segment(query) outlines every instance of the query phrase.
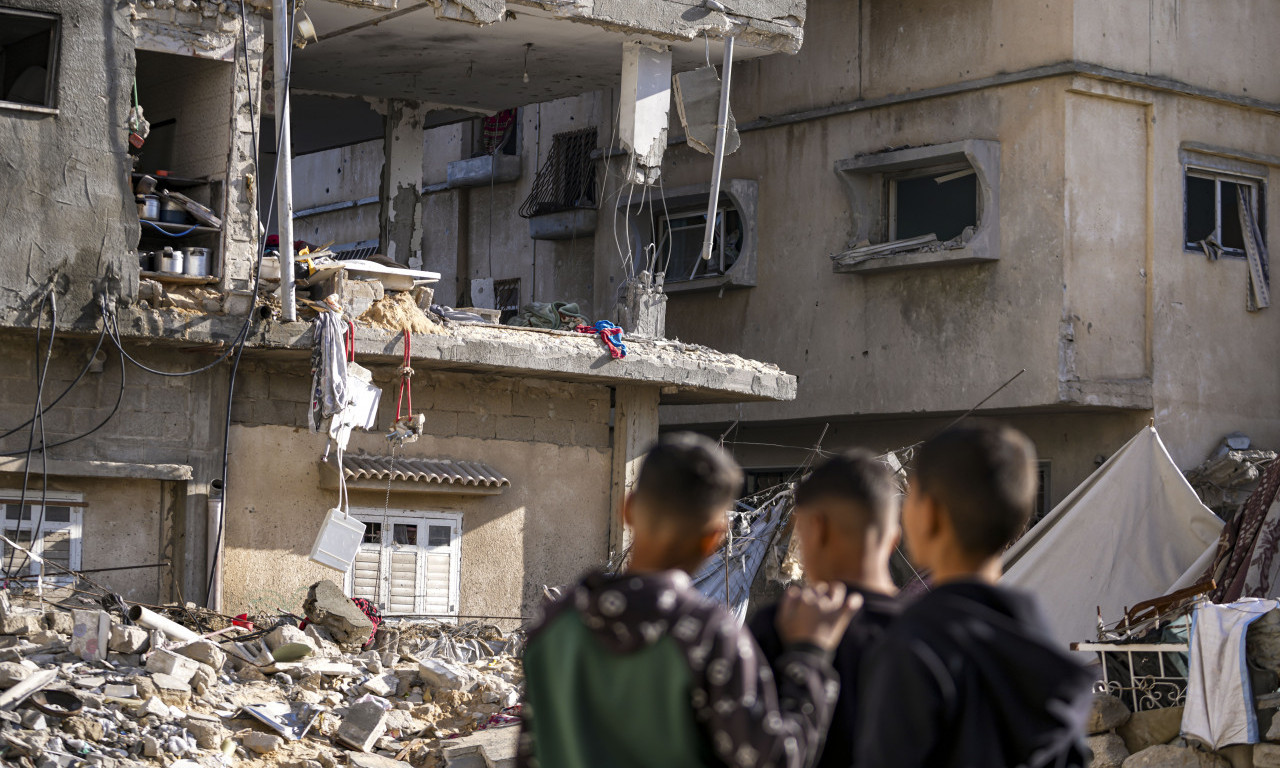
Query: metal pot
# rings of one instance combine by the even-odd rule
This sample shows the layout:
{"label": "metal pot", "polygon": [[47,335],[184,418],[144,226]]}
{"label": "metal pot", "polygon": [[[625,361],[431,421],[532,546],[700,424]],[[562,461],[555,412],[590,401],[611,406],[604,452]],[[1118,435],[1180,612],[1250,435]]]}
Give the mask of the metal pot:
{"label": "metal pot", "polygon": [[138,197],[138,215],[141,220],[155,220],[159,217],[160,209],[159,197],[152,195],[147,195]]}
{"label": "metal pot", "polygon": [[140,269],[144,271],[153,271],[155,268],[155,263],[154,254],[149,251],[138,251],[139,263]]}
{"label": "metal pot", "polygon": [[195,276],[207,276],[209,272],[210,249],[202,247],[191,247],[187,249],[185,256],[185,262],[183,270],[186,275]]}
{"label": "metal pot", "polygon": [[180,250],[174,250],[170,247],[166,247],[159,257],[159,271],[172,274],[183,274],[184,268],[184,253]]}
{"label": "metal pot", "polygon": [[188,223],[189,218],[185,207],[180,203],[166,197],[161,204],[161,208],[159,212],[159,220],[166,223],[183,224]]}

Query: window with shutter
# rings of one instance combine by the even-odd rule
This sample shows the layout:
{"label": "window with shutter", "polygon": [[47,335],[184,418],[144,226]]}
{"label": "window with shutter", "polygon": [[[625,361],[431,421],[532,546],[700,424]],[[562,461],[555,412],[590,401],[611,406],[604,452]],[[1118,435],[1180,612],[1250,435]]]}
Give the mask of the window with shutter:
{"label": "window with shutter", "polygon": [[[77,570],[81,568],[82,507],[68,504],[83,505],[81,498],[70,494],[58,494],[56,498],[45,498],[48,503],[43,508],[38,504],[20,504],[18,498],[11,501],[0,497],[0,506],[3,510],[2,530],[6,538],[40,558],[61,568],[45,566],[44,573],[47,582],[59,584],[71,583],[74,579],[62,569]],[[0,541],[0,559],[5,571],[16,576],[32,577],[40,574],[40,563],[19,549]]]}
{"label": "window with shutter", "polygon": [[385,615],[425,615],[444,618],[457,616],[460,537],[460,515],[455,513],[431,513],[411,514],[401,511],[389,515],[375,510],[352,510],[352,514],[367,524],[365,539],[346,580],[348,594],[372,600]]}

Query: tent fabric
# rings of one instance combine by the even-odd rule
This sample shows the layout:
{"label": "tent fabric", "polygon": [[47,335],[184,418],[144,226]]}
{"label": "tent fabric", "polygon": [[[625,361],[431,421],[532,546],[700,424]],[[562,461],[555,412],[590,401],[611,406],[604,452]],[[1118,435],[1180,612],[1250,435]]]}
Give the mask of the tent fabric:
{"label": "tent fabric", "polygon": [[1107,622],[1120,621],[1125,610],[1139,602],[1169,593],[1169,589],[1216,542],[1224,523],[1203,505],[1169,456],[1154,428],[1144,428],[1005,553],[1002,584],[1034,593],[1040,600],[1049,620],[1051,637],[1064,646],[1097,637],[1097,607]]}
{"label": "tent fabric", "polygon": [[732,537],[715,553],[708,557],[692,577],[693,585],[706,597],[725,606],[741,626],[745,620],[748,611],[751,586],[779,530],[789,520],[793,496],[789,491],[783,491],[765,502],[758,510],[745,510],[750,521],[750,530],[746,536]]}

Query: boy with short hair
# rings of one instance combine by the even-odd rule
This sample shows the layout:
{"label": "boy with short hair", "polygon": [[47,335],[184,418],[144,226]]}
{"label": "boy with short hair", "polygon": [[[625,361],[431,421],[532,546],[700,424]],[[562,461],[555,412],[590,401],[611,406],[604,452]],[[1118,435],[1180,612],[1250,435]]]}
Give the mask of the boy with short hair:
{"label": "boy with short hair", "polygon": [[524,656],[526,695],[519,764],[545,768],[632,767],[773,766],[801,767],[811,764],[826,730],[839,685],[828,659],[856,606],[840,585],[790,594],[780,610],[780,626],[787,649],[780,657],[776,680],[751,639],[722,607],[709,601],[693,588],[688,574],[721,544],[727,524],[727,511],[741,484],[741,470],[716,444],[702,436],[686,433],[665,437],[648,454],[622,512],[633,533],[631,558],[625,574],[591,573],[551,608],[530,633]]}
{"label": "boy with short hair", "polygon": [[[888,562],[899,540],[898,491],[890,468],[868,450],[854,449],[831,458],[798,483],[795,491],[794,530],[806,579],[844,583],[849,594],[859,594],[864,604],[850,622],[835,652],[834,665],[842,684],[826,742],[816,768],[849,768],[853,761],[859,685],[859,668],[865,654],[900,612]],[[777,605],[761,609],[750,621],[751,630],[769,663],[776,663],[784,649],[776,625]]]}
{"label": "boy with short hair", "polygon": [[912,560],[932,571],[931,590],[905,609],[864,661],[856,768],[971,768],[1028,767],[1081,768],[1089,763],[1082,736],[1090,699],[1089,675],[1065,653],[1051,645],[1042,615],[1030,595],[997,586],[1001,553],[1025,528],[1032,510],[1036,486],[1035,451],[1029,439],[1009,427],[985,424],[969,424],[948,430],[924,444],[915,455],[915,474],[903,509],[903,526]]}

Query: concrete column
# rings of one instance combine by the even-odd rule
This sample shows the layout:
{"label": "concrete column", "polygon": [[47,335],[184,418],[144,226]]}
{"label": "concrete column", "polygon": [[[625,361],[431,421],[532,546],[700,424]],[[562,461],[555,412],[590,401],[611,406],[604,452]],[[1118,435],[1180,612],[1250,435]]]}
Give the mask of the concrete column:
{"label": "concrete column", "polygon": [[383,254],[407,266],[420,267],[422,262],[421,193],[423,178],[424,140],[423,136],[426,108],[417,102],[392,99],[386,102],[385,122],[384,161],[382,177],[380,223],[380,241]]}
{"label": "concrete column", "polygon": [[615,388],[611,493],[611,514],[609,530],[609,549],[611,553],[621,553],[630,543],[630,531],[625,531],[621,514],[623,500],[634,485],[644,453],[658,437],[658,407],[660,390],[657,386],[623,385]]}

